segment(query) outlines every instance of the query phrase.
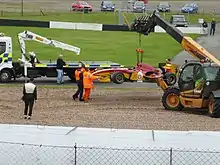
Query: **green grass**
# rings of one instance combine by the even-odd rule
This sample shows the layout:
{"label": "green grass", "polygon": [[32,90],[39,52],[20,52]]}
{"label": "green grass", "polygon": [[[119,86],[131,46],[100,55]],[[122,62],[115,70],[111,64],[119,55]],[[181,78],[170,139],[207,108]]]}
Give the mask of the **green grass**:
{"label": "green grass", "polygon": [[[132,66],[136,64],[136,54],[135,50],[138,46],[138,34],[130,32],[111,32],[81,31],[68,30],[52,29],[39,28],[11,27],[0,27],[0,32],[2,32],[9,36],[13,37],[13,46],[14,60],[20,58],[20,47],[17,38],[17,34],[25,30],[29,30],[40,35],[63,42],[80,47],[81,49],[81,54],[78,59],[75,53],[69,52],[32,41],[26,41],[27,52],[34,51],[37,55],[40,61],[51,60],[56,60],[58,54],[61,53],[63,54],[66,61],[86,60],[98,61],[96,60],[107,61],[105,60],[116,62],[125,65],[132,65]],[[181,46],[172,38],[166,34],[159,34],[153,33],[148,36],[142,36],[142,45],[145,51],[144,56],[144,62],[154,65],[157,65],[157,63],[162,62],[167,58],[171,58],[182,50]],[[198,35],[191,35],[192,39],[198,37]]]}
{"label": "green grass", "polygon": [[[113,13],[108,12],[108,13],[93,12],[88,14],[78,13],[73,12],[61,13],[45,13],[46,15],[44,16],[40,15],[40,11],[39,13],[34,12],[32,13],[24,13],[24,16],[22,16],[18,13],[10,12],[3,12],[1,17],[0,18],[21,19],[29,20],[33,20],[50,21],[48,20],[55,21],[59,21],[78,22],[97,23],[110,24],[118,24],[118,14],[117,12]],[[185,14],[188,21],[193,24],[198,23],[198,18],[203,18],[210,22],[214,16],[210,13],[211,14],[204,14],[201,13],[197,14]],[[126,15],[129,22],[133,22],[135,16],[134,14],[130,13],[126,14]],[[177,13],[166,13],[165,18],[167,20],[169,20],[171,15],[174,14],[179,14]],[[220,17],[219,15],[215,15],[217,21],[220,21]],[[135,15],[140,16],[142,14],[137,14]],[[161,13],[162,17],[164,17],[163,13],[162,15]]]}

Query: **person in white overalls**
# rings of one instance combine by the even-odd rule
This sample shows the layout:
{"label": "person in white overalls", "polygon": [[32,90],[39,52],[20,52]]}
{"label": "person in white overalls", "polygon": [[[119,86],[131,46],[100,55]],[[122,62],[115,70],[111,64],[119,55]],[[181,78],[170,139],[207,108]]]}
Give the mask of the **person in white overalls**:
{"label": "person in white overalls", "polygon": [[143,75],[144,77],[142,70],[139,70],[138,74],[137,75],[137,82],[142,83],[143,81]]}

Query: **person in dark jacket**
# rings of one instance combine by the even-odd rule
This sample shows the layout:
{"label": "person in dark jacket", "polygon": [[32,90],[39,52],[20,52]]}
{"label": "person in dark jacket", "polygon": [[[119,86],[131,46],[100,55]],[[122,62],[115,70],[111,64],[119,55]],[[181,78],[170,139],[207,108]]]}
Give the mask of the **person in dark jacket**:
{"label": "person in dark jacket", "polygon": [[[25,119],[31,119],[31,118],[34,104],[34,101],[38,100],[37,99],[37,90],[36,85],[33,84],[33,80],[35,79],[32,78],[24,84],[23,89],[23,95],[22,99],[24,102],[25,103],[24,116]],[[29,112],[28,110],[29,107]]]}
{"label": "person in dark jacket", "polygon": [[206,35],[208,34],[208,24],[204,19],[203,25],[202,23],[203,30]]}
{"label": "person in dark jacket", "polygon": [[56,69],[57,71],[57,84],[59,84],[63,83],[63,66],[67,65],[66,64],[62,58],[62,55],[59,55],[57,61]]}
{"label": "person in dark jacket", "polygon": [[74,100],[79,97],[79,101],[84,101],[83,96],[83,92],[84,88],[83,83],[83,74],[85,70],[85,67],[81,67],[81,68],[76,70],[75,72],[75,76],[77,85],[77,90],[73,96],[72,96]]}
{"label": "person in dark jacket", "polygon": [[211,23],[210,35],[213,35],[214,37],[216,26],[216,22],[214,18],[213,19]]}

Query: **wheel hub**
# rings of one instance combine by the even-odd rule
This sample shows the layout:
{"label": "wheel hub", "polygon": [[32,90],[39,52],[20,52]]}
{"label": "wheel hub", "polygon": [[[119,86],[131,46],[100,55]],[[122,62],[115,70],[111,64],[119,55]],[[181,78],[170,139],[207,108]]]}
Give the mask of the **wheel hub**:
{"label": "wheel hub", "polygon": [[118,81],[122,81],[122,79],[123,79],[121,75],[118,75],[117,78]]}
{"label": "wheel hub", "polygon": [[1,79],[4,80],[8,79],[9,77],[7,73],[2,73],[1,75]]}
{"label": "wheel hub", "polygon": [[171,94],[167,96],[167,104],[171,107],[177,107],[179,104],[179,99],[178,95],[174,94]]}
{"label": "wheel hub", "polygon": [[168,81],[171,83],[173,83],[174,79],[175,78],[171,76],[171,77],[168,78]]}

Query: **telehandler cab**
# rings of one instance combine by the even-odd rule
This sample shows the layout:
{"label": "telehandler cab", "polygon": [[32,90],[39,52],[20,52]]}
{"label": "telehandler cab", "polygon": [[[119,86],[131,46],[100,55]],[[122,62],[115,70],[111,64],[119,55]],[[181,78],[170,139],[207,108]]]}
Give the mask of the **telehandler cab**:
{"label": "telehandler cab", "polygon": [[179,68],[178,81],[178,86],[169,87],[164,80],[160,77],[155,78],[157,82],[158,86],[160,86],[164,92],[162,99],[162,103],[165,109],[170,110],[182,110],[183,108],[204,109],[208,109],[208,113],[210,117],[220,117],[220,61],[192,39],[192,38],[184,36],[178,29],[170,24],[164,20],[154,11],[152,15],[148,17],[143,16],[135,20],[134,24],[132,25],[131,29],[147,36],[151,32],[153,32],[156,25],[160,26],[172,37],[181,44],[183,48],[193,56],[199,59],[198,61],[187,61]]}

